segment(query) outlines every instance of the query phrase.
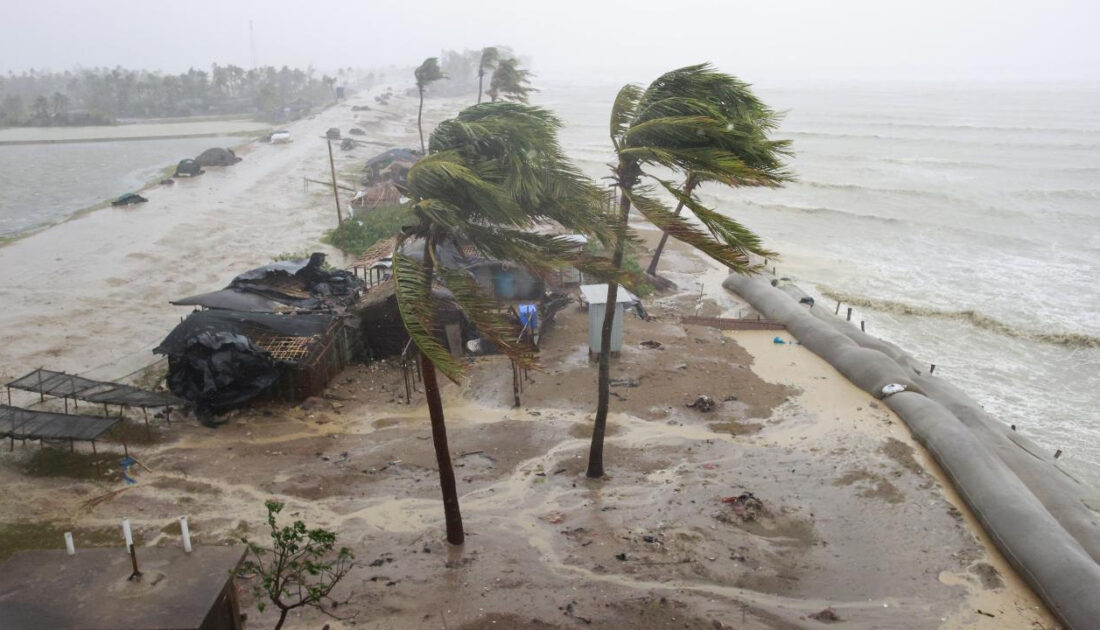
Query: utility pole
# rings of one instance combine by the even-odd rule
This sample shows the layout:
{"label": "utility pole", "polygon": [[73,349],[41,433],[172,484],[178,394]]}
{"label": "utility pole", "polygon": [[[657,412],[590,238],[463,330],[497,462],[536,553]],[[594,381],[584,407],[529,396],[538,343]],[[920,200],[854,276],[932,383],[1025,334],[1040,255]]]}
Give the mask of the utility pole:
{"label": "utility pole", "polygon": [[336,208],[338,219],[338,227],[342,227],[342,215],[339,202],[337,184],[334,166],[333,152],[332,149],[331,140],[326,139],[330,163],[330,168],[332,179],[332,186]]}

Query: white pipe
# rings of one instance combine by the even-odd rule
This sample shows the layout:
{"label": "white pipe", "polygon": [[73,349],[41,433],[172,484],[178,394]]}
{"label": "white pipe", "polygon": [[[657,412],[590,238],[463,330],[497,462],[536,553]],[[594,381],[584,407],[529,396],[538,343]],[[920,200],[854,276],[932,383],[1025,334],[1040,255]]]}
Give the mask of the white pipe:
{"label": "white pipe", "polygon": [[127,550],[133,545],[133,538],[129,518],[122,521],[123,534]]}
{"label": "white pipe", "polygon": [[72,533],[70,532],[64,532],[64,538],[68,555],[75,555],[75,548]]}
{"label": "white pipe", "polygon": [[186,553],[191,553],[192,548],[188,524],[186,516],[180,516],[179,519],[184,549]]}

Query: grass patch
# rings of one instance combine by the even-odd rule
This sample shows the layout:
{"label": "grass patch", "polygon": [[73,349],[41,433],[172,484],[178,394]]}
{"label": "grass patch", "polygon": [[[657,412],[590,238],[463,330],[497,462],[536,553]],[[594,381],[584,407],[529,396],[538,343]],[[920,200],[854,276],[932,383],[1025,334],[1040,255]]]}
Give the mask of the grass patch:
{"label": "grass patch", "polygon": [[[7,560],[16,551],[32,549],[65,549],[64,532],[71,531],[74,538],[74,543],[78,550],[82,547],[101,547],[114,545],[123,548],[121,527],[112,526],[93,528],[81,528],[58,522],[16,522],[14,523],[0,523],[0,562]],[[134,530],[135,545],[142,545],[142,537],[139,531]]]}
{"label": "grass patch", "polygon": [[359,256],[380,240],[397,234],[402,226],[413,223],[413,215],[407,207],[397,204],[386,204],[367,210],[361,210],[359,215],[344,221],[341,226],[328,232],[323,238],[323,242],[338,248],[350,255]]}
{"label": "grass patch", "polygon": [[80,452],[70,453],[67,449],[43,448],[36,451],[23,463],[23,473],[31,477],[61,477],[79,479],[93,479],[111,482],[121,480],[121,470],[119,462],[125,456],[121,453],[110,452],[88,453]]}

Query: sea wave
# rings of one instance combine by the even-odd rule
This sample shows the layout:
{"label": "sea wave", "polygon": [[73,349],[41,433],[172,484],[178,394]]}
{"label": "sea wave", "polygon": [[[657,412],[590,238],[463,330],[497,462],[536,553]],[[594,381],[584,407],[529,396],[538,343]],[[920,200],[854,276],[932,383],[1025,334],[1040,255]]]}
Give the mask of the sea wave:
{"label": "sea wave", "polygon": [[810,139],[826,139],[885,140],[897,143],[924,143],[933,142],[938,144],[949,143],[967,146],[980,146],[984,147],[1036,149],[1063,150],[1086,150],[1093,151],[1100,150],[1100,144],[1075,142],[1069,143],[1034,142],[1022,141],[998,141],[988,142],[967,138],[902,136],[894,135],[883,135],[875,133],[856,133],[794,130],[788,129],[782,129],[779,135],[795,139],[799,138]]}
{"label": "sea wave", "polygon": [[1049,199],[1072,200],[1082,200],[1087,201],[1100,200],[1100,190],[1092,189],[1062,189],[1036,190],[1030,189],[1013,191],[1012,194],[1031,199],[1037,199],[1044,200]]}
{"label": "sea wave", "polygon": [[957,310],[946,310],[909,304],[904,302],[858,296],[819,285],[818,289],[823,296],[850,305],[894,314],[955,320],[967,322],[975,327],[1008,337],[1073,348],[1100,348],[1100,337],[1075,332],[1059,331],[1050,332],[1026,329],[1009,324],[976,310],[971,309]]}

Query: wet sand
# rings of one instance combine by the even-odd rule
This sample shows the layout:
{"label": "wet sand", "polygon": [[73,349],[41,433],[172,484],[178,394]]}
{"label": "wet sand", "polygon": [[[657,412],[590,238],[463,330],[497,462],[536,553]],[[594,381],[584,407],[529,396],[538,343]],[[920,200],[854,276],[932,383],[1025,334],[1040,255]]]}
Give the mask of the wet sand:
{"label": "wet sand", "polygon": [[[586,359],[586,313],[573,304],[560,314],[543,342],[542,371],[532,372],[519,409],[512,409],[510,367],[500,358],[477,359],[468,384],[444,386],[448,425],[468,539],[461,550],[445,545],[436,469],[422,393],[404,405],[401,372],[391,363],[352,366],[334,380],[324,398],[301,408],[262,403],[236,414],[218,430],[189,422],[154,423],[153,438],[132,448],[147,469],[133,470],[137,485],[94,507],[86,501],[122,487],[117,477],[28,477],[23,468],[41,455],[36,444],[0,452],[0,529],[15,523],[75,529],[89,538],[130,517],[143,544],[178,545],[177,515],[188,514],[197,545],[262,533],[263,501],[274,496],[288,503],[284,515],[334,529],[360,562],[338,590],[337,620],[312,610],[292,615],[288,627],[375,628],[813,628],[829,623],[813,616],[829,607],[847,628],[1057,628],[1057,624],[991,545],[941,474],[896,416],[797,343],[774,344],[772,332],[725,332],[679,323],[681,315],[751,314],[751,308],[717,287],[723,271],[673,246],[664,266],[682,289],[646,301],[652,321],[627,317],[623,351],[611,368],[616,379],[606,454],[607,478],[596,482],[583,477],[595,397],[595,366]],[[323,143],[311,140],[330,126],[347,127],[353,113],[338,108],[292,128],[297,142],[287,147],[258,146],[236,167],[153,193],[144,208],[99,212],[0,249],[0,262],[59,287],[31,292],[0,323],[15,333],[2,361],[5,376],[40,364],[79,371],[105,362],[99,373],[125,373],[181,314],[166,299],[222,286],[238,270],[315,241],[331,211],[327,190],[303,191],[300,178],[321,171]],[[409,124],[388,118],[367,133],[409,137]],[[246,600],[250,627],[268,627],[274,617]],[[719,403],[707,413],[685,406],[703,393]]]}

